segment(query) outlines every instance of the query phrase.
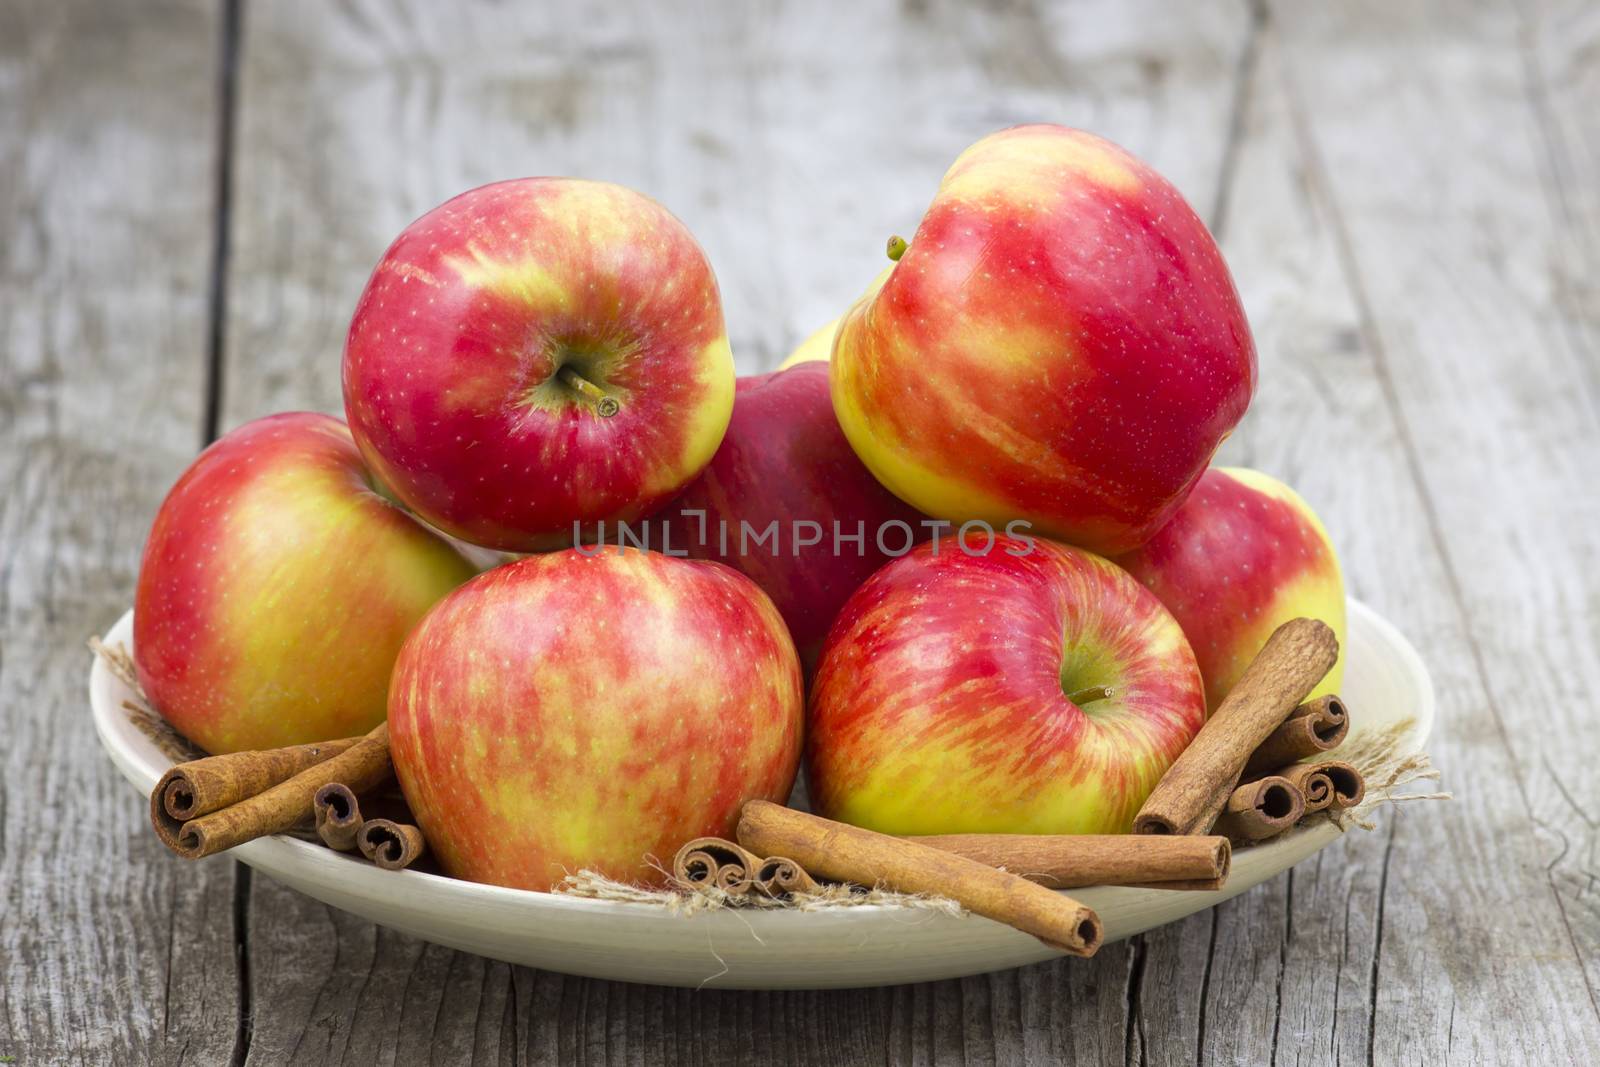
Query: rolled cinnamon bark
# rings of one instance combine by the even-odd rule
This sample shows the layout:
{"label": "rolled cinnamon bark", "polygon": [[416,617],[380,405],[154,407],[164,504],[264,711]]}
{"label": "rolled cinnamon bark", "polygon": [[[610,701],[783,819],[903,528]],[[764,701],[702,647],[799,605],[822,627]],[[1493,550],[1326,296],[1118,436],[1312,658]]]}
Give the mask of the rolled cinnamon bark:
{"label": "rolled cinnamon bark", "polygon": [[1321,761],[1310,764],[1313,771],[1327,776],[1333,785],[1333,798],[1329,807],[1334,810],[1352,807],[1361,803],[1365,792],[1364,777],[1358,769],[1347,762],[1335,761]]}
{"label": "rolled cinnamon bark", "polygon": [[1307,764],[1292,764],[1279,770],[1276,776],[1284,778],[1294,783],[1300,790],[1304,798],[1306,815],[1327,809],[1332,805],[1335,797],[1335,789],[1330,776]]}
{"label": "rolled cinnamon bark", "polygon": [[216,811],[179,824],[152,818],[159,837],[176,854],[193,859],[205,857],[265,835],[283,832],[313,818],[314,796],[322,786],[335,782],[342,783],[358,794],[368,791],[392,775],[386,722],[339,754],[315,764],[271,788]]}
{"label": "rolled cinnamon bark", "polygon": [[1287,779],[1273,775],[1241,786],[1231,792],[1225,802],[1223,812],[1216,822],[1215,831],[1237,841],[1254,842],[1276,836],[1294,825],[1305,814],[1306,802],[1298,787]]}
{"label": "rolled cinnamon bark", "polygon": [[176,836],[181,823],[216,811],[262,792],[354,746],[362,738],[350,738],[319,743],[206,757],[180,764],[169,769],[157,783],[151,794],[151,818],[164,837]]}
{"label": "rolled cinnamon bark", "polygon": [[419,827],[386,819],[369,819],[363,823],[357,835],[357,842],[362,855],[384,870],[399,870],[409,866],[421,857],[426,847],[425,839]]}
{"label": "rolled cinnamon bark", "polygon": [[1243,772],[1245,777],[1273,773],[1276,769],[1336,748],[1347,735],[1349,724],[1346,708],[1337,695],[1326,695],[1297,706],[1291,714],[1253,753]]}
{"label": "rolled cinnamon bark", "polygon": [[1080,956],[1092,956],[1100,945],[1104,931],[1094,911],[1070,897],[974,860],[909,840],[876,833],[762,801],[750,801],[743,806],[737,832],[740,844],[758,854],[791,857],[814,877],[948,897],[974,912],[1032,935],[1053,948]]}
{"label": "rolled cinnamon bark", "polygon": [[1099,835],[956,834],[906,838],[916,842],[999,867],[1050,888],[1061,889],[1100,885],[1153,886],[1160,888],[1219,889],[1226,878],[1231,862],[1231,843],[1224,837],[1187,836]]}
{"label": "rolled cinnamon bark", "polygon": [[1301,618],[1289,621],[1278,628],[1217,709],[1167,771],[1143,805],[1133,824],[1136,834],[1205,834],[1211,831],[1251,755],[1332,668],[1338,657],[1338,641],[1330,627],[1318,620]]}
{"label": "rolled cinnamon bark", "polygon": [[756,888],[770,896],[778,897],[814,891],[818,888],[818,883],[794,860],[781,856],[767,858],[761,862],[755,883]]}
{"label": "rolled cinnamon bark", "polygon": [[1276,774],[1294,783],[1306,795],[1307,813],[1328,809],[1337,810],[1358,805],[1364,797],[1364,777],[1358,769],[1348,762],[1325,760],[1290,765],[1279,769]]}
{"label": "rolled cinnamon bark", "polygon": [[357,836],[364,821],[358,800],[353,792],[343,783],[335,782],[323,786],[315,792],[313,802],[315,827],[319,837],[329,847],[339,851],[351,851],[357,848]]}
{"label": "rolled cinnamon bark", "polygon": [[1334,799],[1329,808],[1337,810],[1358,806],[1363,800],[1365,793],[1364,776],[1359,769],[1348,763],[1336,761],[1325,761],[1316,765],[1321,772],[1328,775],[1334,786]]}
{"label": "rolled cinnamon bark", "polygon": [[684,844],[674,857],[673,875],[682,886],[703,889],[715,888],[734,896],[742,895],[755,886],[762,860],[737,844],[717,837],[695,838]]}

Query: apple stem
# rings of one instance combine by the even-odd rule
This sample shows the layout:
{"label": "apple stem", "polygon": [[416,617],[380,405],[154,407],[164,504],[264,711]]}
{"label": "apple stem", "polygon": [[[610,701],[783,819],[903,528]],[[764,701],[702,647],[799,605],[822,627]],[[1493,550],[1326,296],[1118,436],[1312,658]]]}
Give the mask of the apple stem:
{"label": "apple stem", "polygon": [[1104,686],[1093,686],[1068,694],[1068,699],[1080,707],[1086,704],[1110,698],[1114,695],[1114,689]]}
{"label": "apple stem", "polygon": [[888,240],[886,249],[888,257],[893,261],[898,262],[908,248],[908,242],[902,237],[898,235],[893,235]]}
{"label": "apple stem", "polygon": [[620,404],[615,398],[605,393],[603,389],[585,377],[571,364],[565,364],[558,369],[558,377],[568,386],[584,397],[595,403],[597,412],[601,417],[609,418],[617,414],[620,409]]}

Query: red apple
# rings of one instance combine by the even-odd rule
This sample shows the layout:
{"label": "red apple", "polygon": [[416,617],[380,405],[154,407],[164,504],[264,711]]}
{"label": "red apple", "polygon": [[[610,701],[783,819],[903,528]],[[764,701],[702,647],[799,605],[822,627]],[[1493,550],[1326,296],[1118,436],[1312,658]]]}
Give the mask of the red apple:
{"label": "red apple", "polygon": [[505,550],[532,550],[570,542],[575,526],[641,517],[668,501],[711,460],[731,412],[734,373],[715,279],[702,251],[684,225],[653,200],[618,185],[570,179],[534,178],[491,184],[456,197],[408,226],[380,260],[351,320],[343,367],[346,412],[364,457],[401,500],[437,527],[470,542]]}
{"label": "red apple", "polygon": [[682,843],[701,834],[731,837],[743,802],[758,798],[781,802],[790,791],[802,747],[803,701],[798,659],[776,609],[754,583],[726,566],[608,546],[534,556],[488,571],[443,600],[415,629],[396,663],[389,709],[392,753],[398,778],[434,853],[453,877],[544,891],[583,867],[617,879],[657,883],[662,875],[646,859],[668,862]]}
{"label": "red apple", "polygon": [[1040,539],[998,537],[987,551],[987,535],[973,535],[965,552],[955,541],[924,545],[876,573],[847,602],[826,642],[812,691],[807,746],[809,792],[815,811],[885,833],[1129,833],[1134,815],[1169,765],[1192,739],[1206,717],[1203,689],[1195,659],[1176,621],[1149,592],[1116,566],[1095,555]]}
{"label": "red apple", "polygon": [[[883,488],[854,454],[839,428],[830,402],[827,365],[812,361],[773,373],[739,379],[733,415],[727,434],[710,465],[664,515],[667,539],[661,547],[727,563],[756,581],[775,602],[807,664],[811,662],[844,600],[880,565],[930,535],[923,517]],[[776,536],[756,542],[775,523]]]}
{"label": "red apple", "polygon": [[1144,547],[1116,561],[1154,592],[1182,625],[1199,663],[1211,709],[1219,705],[1277,626],[1299,616],[1326,621],[1340,641],[1340,659],[1311,696],[1337,692],[1342,678],[1346,629],[1345,592],[1339,563],[1328,534],[1311,508],[1289,486],[1257,471],[1235,468],[1209,469],[1171,521]]}
{"label": "red apple", "polygon": [[283,746],[362,734],[384,720],[390,673],[402,642],[414,624],[441,597],[476,570],[437,535],[378,493],[343,422],[317,413],[287,413],[256,420],[229,433],[205,450],[177,481],[157,513],[144,553],[135,601],[134,656],[141,685],[157,709],[182,734],[212,754]]}
{"label": "red apple", "polygon": [[1256,374],[1255,352],[1245,317],[1223,258],[1205,226],[1173,186],[1127,151],[1086,133],[1047,124],[1008,129],[977,142],[953,163],[911,243],[882,284],[845,315],[832,350],[833,398],[843,430],[867,466],[895,494],[929,515],[956,521],[1027,519],[1040,532],[1102,552],[1125,552],[1148,540],[1177,508],[1250,401]]}

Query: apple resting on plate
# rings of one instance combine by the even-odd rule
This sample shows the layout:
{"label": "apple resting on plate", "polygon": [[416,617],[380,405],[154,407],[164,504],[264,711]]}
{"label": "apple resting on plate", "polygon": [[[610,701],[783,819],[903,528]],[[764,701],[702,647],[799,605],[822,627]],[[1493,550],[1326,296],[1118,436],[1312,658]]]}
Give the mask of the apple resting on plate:
{"label": "apple resting on plate", "polygon": [[203,451],[172,488],[157,513],[142,560],[135,601],[135,663],[144,692],[176,730],[212,754],[301,744],[364,733],[383,721],[391,668],[409,630],[437,600],[476,572],[454,548],[378,492],[343,422],[326,415],[287,412],[257,420],[232,431]]}
{"label": "apple resting on plate", "polygon": [[777,610],[753,582],[722,564],[671,558],[658,553],[595,547],[529,557],[486,572],[440,602],[416,627],[396,662],[389,707],[392,757],[400,783],[434,854],[452,876],[516,888],[550,890],[567,873],[587,869],[624,881],[658,884],[665,875],[646,861],[669,862],[681,843],[700,835],[732,836],[741,806],[751,798],[782,802],[791,790],[802,748],[803,689],[796,653]]}
{"label": "apple resting on plate", "polygon": [[1180,627],[1158,600],[1123,571],[1097,555],[1044,540],[997,537],[991,547],[973,537],[965,550],[953,539],[924,545],[874,574],[847,602],[825,644],[810,700],[807,751],[809,794],[818,813],[886,833],[1127,833],[1142,802],[1205,720],[1201,675]]}

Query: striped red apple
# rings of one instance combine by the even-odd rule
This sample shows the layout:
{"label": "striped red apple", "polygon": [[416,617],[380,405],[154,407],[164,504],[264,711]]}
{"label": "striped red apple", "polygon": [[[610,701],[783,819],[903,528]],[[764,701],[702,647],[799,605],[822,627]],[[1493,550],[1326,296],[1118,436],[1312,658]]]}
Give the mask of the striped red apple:
{"label": "striped red apple", "polygon": [[1201,675],[1179,625],[1156,598],[1120,569],[1097,555],[1040,539],[997,538],[986,552],[987,535],[972,537],[965,551],[956,541],[925,545],[882,568],[848,600],[824,646],[809,706],[807,756],[810,801],[824,815],[887,833],[1127,833],[1143,800],[1205,720]]}
{"label": "striped red apple", "polygon": [[1168,524],[1141,548],[1117,561],[1155,594],[1177,619],[1189,639],[1205,681],[1209,706],[1217,707],[1278,625],[1297,617],[1317,618],[1329,624],[1339,641],[1340,659],[1311,696],[1337,692],[1342,679],[1346,631],[1345,589],[1337,556],[1325,527],[1306,502],[1287,485],[1261,472],[1240,468],[1214,468],[1207,471],[1192,494]]}
{"label": "striped red apple", "polygon": [[1011,519],[1028,519],[1039,532],[1104,553],[1128,551],[1151,537],[1179,506],[1250,401],[1256,376],[1255,352],[1243,311],[1223,258],[1203,223],[1172,185],[1131,154],[1093,135],[1049,124],[1011,128],[980,140],[954,161],[909,246],[881,284],[846,313],[833,346],[833,398],[843,430],[867,466],[896,495],[931,516],[953,520],[984,519],[998,529]]}
{"label": "striped red apple", "polygon": [[603,520],[635,520],[665,503],[702,469],[716,450],[729,420],[735,378],[716,281],[702,251],[684,225],[653,200],[617,185],[573,179],[531,178],[488,185],[456,197],[410,225],[381,258],[353,315],[345,350],[343,376],[346,413],[364,457],[399,498],[431,523],[464,540],[501,550],[526,551],[571,542],[575,523],[587,531]]}
{"label": "striped red apple", "polygon": [[384,719],[391,668],[408,631],[438,599],[476,572],[449,544],[379,493],[342,421],[313,413],[287,413],[256,420],[227,434],[204,451],[175,483],[156,515],[143,557],[135,598],[134,657],[141,685],[157,709],[179,732],[212,754],[290,745],[362,734]]}
{"label": "striped red apple", "polygon": [[648,859],[668,864],[682,842],[700,835],[732,836],[741,805],[752,798],[783,802],[793,783],[802,743],[803,701],[798,657],[775,608],[754,583],[726,566],[628,549],[595,546],[529,557],[487,572],[453,592],[423,619],[400,652],[388,707],[392,754],[398,778],[434,853],[451,876],[506,886],[547,891],[570,872],[587,869],[622,880],[658,883],[663,875]]}

